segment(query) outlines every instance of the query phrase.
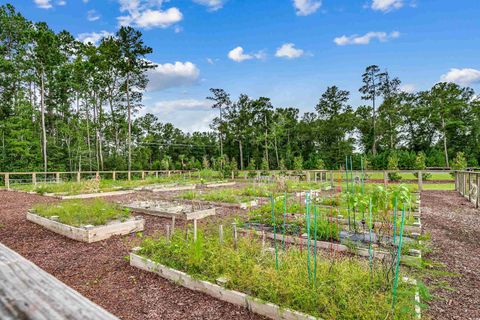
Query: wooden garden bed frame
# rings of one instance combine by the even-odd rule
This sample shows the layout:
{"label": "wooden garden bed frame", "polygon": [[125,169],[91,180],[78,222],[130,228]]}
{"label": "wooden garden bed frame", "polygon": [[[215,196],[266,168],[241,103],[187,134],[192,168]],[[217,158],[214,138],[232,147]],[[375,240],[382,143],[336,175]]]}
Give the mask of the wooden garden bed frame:
{"label": "wooden garden bed frame", "polygon": [[79,227],[72,226],[56,221],[56,217],[47,218],[30,211],[26,215],[27,220],[37,224],[51,231],[74,240],[90,243],[107,239],[115,235],[124,235],[136,232],[144,231],[144,219],[140,217],[133,217],[125,221],[114,220],[105,225],[96,226],[90,225]]}

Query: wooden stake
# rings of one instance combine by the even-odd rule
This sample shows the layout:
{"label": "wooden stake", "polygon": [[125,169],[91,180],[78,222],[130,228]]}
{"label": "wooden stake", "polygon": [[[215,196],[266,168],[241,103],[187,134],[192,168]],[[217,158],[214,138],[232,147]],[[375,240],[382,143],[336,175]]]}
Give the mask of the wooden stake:
{"label": "wooden stake", "polygon": [[198,241],[197,240],[197,219],[194,219],[193,222],[193,227],[194,231],[193,229],[194,235],[194,242]]}
{"label": "wooden stake", "polygon": [[232,222],[233,228],[234,244],[234,248],[237,249],[237,229],[235,221],[233,224]]}
{"label": "wooden stake", "polygon": [[219,225],[219,236],[220,244],[223,244],[223,225]]}
{"label": "wooden stake", "polygon": [[175,216],[172,216],[172,228],[171,232],[172,230],[172,236],[174,234],[175,226]]}
{"label": "wooden stake", "polygon": [[170,242],[170,226],[168,223],[166,226],[166,234],[167,242]]}

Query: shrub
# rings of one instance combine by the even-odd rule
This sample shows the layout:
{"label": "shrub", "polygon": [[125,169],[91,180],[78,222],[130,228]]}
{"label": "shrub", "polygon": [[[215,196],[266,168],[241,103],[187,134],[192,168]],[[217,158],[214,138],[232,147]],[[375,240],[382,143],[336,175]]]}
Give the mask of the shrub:
{"label": "shrub", "polygon": [[[390,170],[398,170],[398,156],[396,152],[393,152],[389,155],[388,160],[388,167],[386,167]],[[392,181],[400,181],[401,179],[401,175],[397,172],[389,172],[388,175],[389,180]]]}

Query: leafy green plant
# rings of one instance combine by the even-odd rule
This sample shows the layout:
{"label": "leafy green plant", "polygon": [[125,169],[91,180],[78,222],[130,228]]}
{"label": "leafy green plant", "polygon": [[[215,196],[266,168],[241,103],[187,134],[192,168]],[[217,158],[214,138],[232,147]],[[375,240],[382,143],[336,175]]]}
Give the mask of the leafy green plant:
{"label": "leafy green plant", "polygon": [[54,204],[38,204],[33,207],[33,211],[40,216],[45,217],[58,216],[59,222],[73,226],[92,225],[103,225],[112,220],[124,220],[130,217],[130,211],[127,209],[123,209],[116,204],[100,199],[96,199],[92,200],[70,200],[64,201]]}
{"label": "leafy green plant", "polygon": [[301,251],[293,247],[281,252],[279,256],[279,265],[276,271],[275,256],[268,251],[262,250],[261,242],[254,238],[239,238],[234,247],[231,229],[225,229],[223,245],[216,234],[199,232],[197,242],[193,241],[191,235],[186,238],[183,232],[177,232],[168,241],[164,236],[157,239],[146,239],[142,244],[139,254],[156,262],[184,272],[196,278],[213,282],[220,277],[226,279],[225,287],[231,289],[247,293],[261,300],[270,302],[318,317],[329,319],[415,319],[414,300],[415,288],[405,283],[399,285],[397,303],[392,311],[390,284],[382,269],[374,265],[372,273],[367,261],[350,258],[339,258],[331,260],[320,252],[316,258],[316,269],[315,278],[307,273],[307,250]]}

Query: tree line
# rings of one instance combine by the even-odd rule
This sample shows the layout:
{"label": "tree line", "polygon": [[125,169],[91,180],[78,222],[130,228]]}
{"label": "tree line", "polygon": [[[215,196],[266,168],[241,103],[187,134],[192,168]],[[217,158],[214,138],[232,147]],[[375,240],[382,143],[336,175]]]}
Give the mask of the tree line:
{"label": "tree line", "polygon": [[75,171],[80,170],[169,169],[219,168],[228,169],[304,169],[339,168],[345,163],[345,157],[354,154],[354,167],[360,167],[360,154],[369,169],[412,169],[422,167],[453,167],[452,158],[465,158],[469,166],[477,166],[479,158],[480,102],[473,89],[452,83],[437,83],[430,90],[411,93],[401,91],[401,81],[376,65],[368,66],[361,78],[360,93],[365,104],[355,107],[350,104],[350,93],[333,85],[327,88],[311,111],[303,114],[295,107],[275,107],[268,97],[253,98],[243,94],[234,100],[224,89],[211,89],[208,98],[219,113],[210,126],[213,131],[186,133],[168,123],[162,123],[154,114],[138,115],[138,111],[143,108],[142,97],[148,82],[147,71],[156,66],[146,58],[154,51],[143,42],[141,32],[130,27],[121,27],[114,35],[103,38],[98,44],[85,44],[75,39],[68,31],[54,32],[46,23],[29,21],[8,4],[0,7],[0,171],[55,170]]}

